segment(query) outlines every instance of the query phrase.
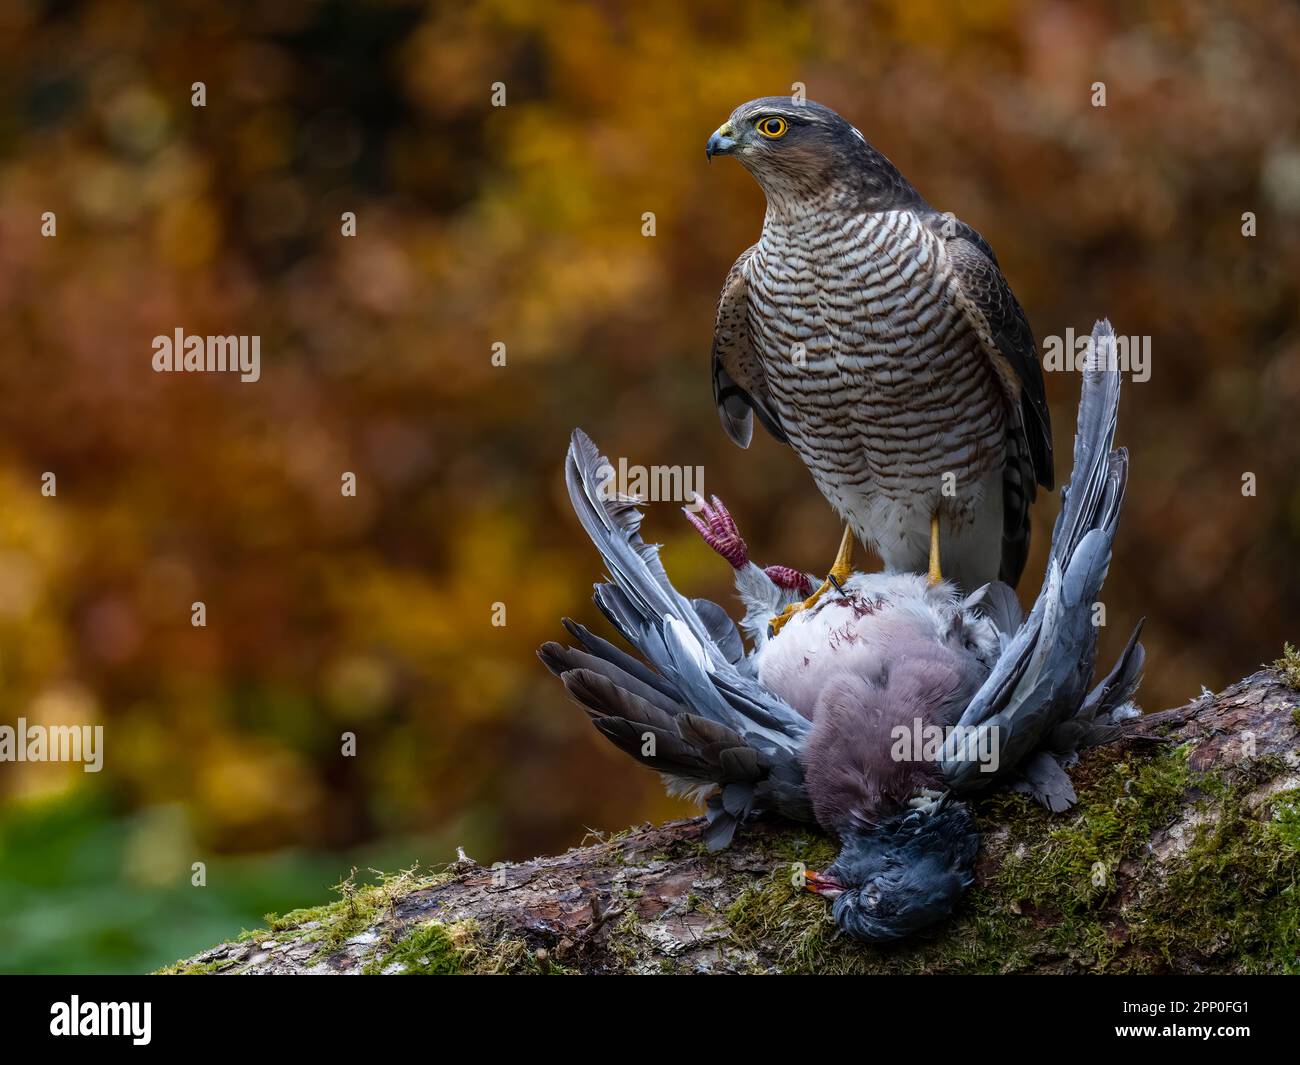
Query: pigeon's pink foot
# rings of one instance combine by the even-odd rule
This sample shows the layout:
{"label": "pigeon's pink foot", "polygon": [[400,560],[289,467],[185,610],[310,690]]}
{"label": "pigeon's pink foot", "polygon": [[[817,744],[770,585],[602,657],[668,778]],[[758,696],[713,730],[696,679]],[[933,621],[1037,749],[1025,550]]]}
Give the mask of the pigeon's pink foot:
{"label": "pigeon's pink foot", "polygon": [[771,565],[763,568],[765,573],[778,587],[806,596],[812,592],[813,586],[807,575],[791,567],[780,565]]}
{"label": "pigeon's pink foot", "polygon": [[734,520],[720,500],[714,495],[711,504],[698,497],[698,515],[685,506],[682,511],[702,537],[706,544],[719,554],[735,569],[743,568],[749,561],[747,547],[737,528]]}
{"label": "pigeon's pink foot", "polygon": [[[713,495],[711,503],[698,498],[697,513],[683,507],[683,512],[707,544],[737,570],[745,566],[749,560],[747,546],[739,533],[734,519],[719,498]],[[813,587],[805,574],[791,567],[780,565],[764,566],[764,573],[779,587],[803,595],[809,594]]]}

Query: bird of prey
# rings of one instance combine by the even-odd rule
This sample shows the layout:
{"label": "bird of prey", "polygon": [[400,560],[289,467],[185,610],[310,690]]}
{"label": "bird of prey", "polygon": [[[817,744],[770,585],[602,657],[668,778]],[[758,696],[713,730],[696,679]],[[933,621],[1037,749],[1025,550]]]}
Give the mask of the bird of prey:
{"label": "bird of prey", "polygon": [[[724,428],[734,442],[748,448],[754,415],[772,435],[794,448],[824,495],[861,541],[881,555],[887,572],[928,571],[933,581],[946,576],[968,592],[995,579],[1015,585],[1028,558],[1029,508],[1039,484],[1050,490],[1054,480],[1050,420],[1032,332],[988,244],[971,226],[930,206],[894,165],[836,112],[812,102],[772,96],[740,105],[706,143],[707,156],[734,156],[761,185],[768,202],[761,236],[733,264],[719,297],[712,348],[713,394]],[[843,552],[831,570],[841,581],[848,573]],[[825,582],[807,606],[830,588]]]}
{"label": "bird of prey", "polygon": [[[566,619],[579,648],[547,643],[538,652],[603,735],[632,757],[661,773],[670,790],[706,802],[705,840],[712,849],[728,844],[739,822],[759,811],[818,824],[839,837],[842,851],[830,869],[807,875],[807,888],[831,899],[835,922],[855,937],[873,942],[899,938],[946,916],[970,883],[979,837],[964,799],[999,780],[1030,793],[1052,810],[1066,809],[1076,798],[1065,769],[1080,748],[1112,738],[1129,715],[1144,658],[1136,630],[1112,671],[1089,692],[1098,641],[1092,612],[1107,570],[1127,476],[1127,454],[1113,448],[1120,379],[1115,369],[1088,369],[1084,375],[1071,481],[1065,490],[1040,594],[1026,617],[1008,585],[994,582],[963,598],[947,580],[934,584],[924,574],[854,574],[771,637],[766,617],[803,592],[796,580],[776,580],[752,561],[721,504],[705,509],[699,527],[735,568],[751,649],[724,610],[710,601],[684,598],[671,584],[654,545],[643,543],[636,500],[610,495],[599,471],[607,462],[581,430],[574,433],[566,465],[567,486],[577,516],[601,555],[610,579],[595,586],[595,602],[641,658]],[[1099,323],[1093,335],[1099,352],[1114,340],[1108,324]]]}

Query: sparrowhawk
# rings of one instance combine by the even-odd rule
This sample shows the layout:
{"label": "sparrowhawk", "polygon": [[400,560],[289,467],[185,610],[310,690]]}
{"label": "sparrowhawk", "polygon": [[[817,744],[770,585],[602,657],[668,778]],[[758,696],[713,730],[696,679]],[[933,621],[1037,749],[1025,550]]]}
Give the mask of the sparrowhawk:
{"label": "sparrowhawk", "polygon": [[[979,838],[963,799],[996,782],[1008,782],[1057,811],[1075,801],[1065,764],[1079,748],[1116,736],[1140,677],[1144,654],[1135,632],[1112,671],[1089,692],[1098,635],[1092,612],[1107,570],[1127,475],[1127,455],[1113,448],[1119,392],[1117,369],[1085,370],[1070,483],[1064,491],[1040,594],[1027,617],[1006,584],[993,583],[964,598],[947,580],[934,583],[921,574],[853,574],[769,638],[765,618],[799,593],[797,584],[752,563],[733,523],[718,503],[704,510],[697,526],[735,569],[750,648],[721,606],[676,592],[654,546],[642,542],[637,501],[609,494],[605,460],[586,436],[575,431],[566,464],[567,487],[577,516],[599,551],[610,580],[596,586],[595,601],[641,659],[566,619],[579,648],[547,643],[538,653],[603,734],[627,754],[662,773],[670,789],[707,803],[706,843],[725,847],[739,822],[757,810],[817,823],[840,838],[841,854],[825,872],[807,874],[806,887],[830,899],[838,926],[864,940],[893,940],[946,916],[970,883]],[[1093,340],[1104,346],[1114,335],[1100,323]]]}
{"label": "sparrowhawk", "polygon": [[887,572],[929,572],[948,577],[969,591],[997,578],[1014,586],[1026,564],[1030,508],[1038,485],[1054,486],[1050,420],[1032,332],[987,242],[970,226],[931,207],[891,162],[838,114],[816,103],[771,96],[741,105],[709,139],[706,154],[733,156],[755,177],[767,199],[761,238],[735,261],[720,295],[712,349],[713,394],[726,432],[743,448],[751,441],[753,416],[801,457],[824,495],[862,541],[881,555]]}

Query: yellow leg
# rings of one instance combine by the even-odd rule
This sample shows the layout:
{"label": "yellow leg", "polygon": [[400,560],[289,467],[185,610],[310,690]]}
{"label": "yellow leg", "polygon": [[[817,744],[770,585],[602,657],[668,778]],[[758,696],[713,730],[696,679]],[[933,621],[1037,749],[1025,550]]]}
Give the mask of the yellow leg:
{"label": "yellow leg", "polygon": [[838,550],[830,572],[841,585],[852,573],[852,557],[854,537],[851,527],[846,524]]}
{"label": "yellow leg", "polygon": [[832,587],[832,578],[841,584],[852,574],[852,563],[853,533],[851,527],[846,525],[838,551],[827,580],[806,599],[801,603],[792,604],[772,619],[769,625],[769,635],[774,637],[794,615],[815,605]]}
{"label": "yellow leg", "polygon": [[928,578],[931,585],[939,584],[943,579],[940,564],[939,531],[939,516],[937,510],[932,516],[930,526],[930,546]]}

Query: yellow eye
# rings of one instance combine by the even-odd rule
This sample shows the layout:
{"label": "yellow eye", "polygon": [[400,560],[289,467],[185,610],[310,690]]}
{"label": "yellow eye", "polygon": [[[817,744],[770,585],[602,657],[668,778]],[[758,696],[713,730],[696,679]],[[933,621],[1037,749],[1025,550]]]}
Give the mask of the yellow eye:
{"label": "yellow eye", "polygon": [[776,139],[781,137],[787,132],[788,126],[784,119],[777,117],[769,117],[758,122],[756,128],[761,135],[770,139]]}

